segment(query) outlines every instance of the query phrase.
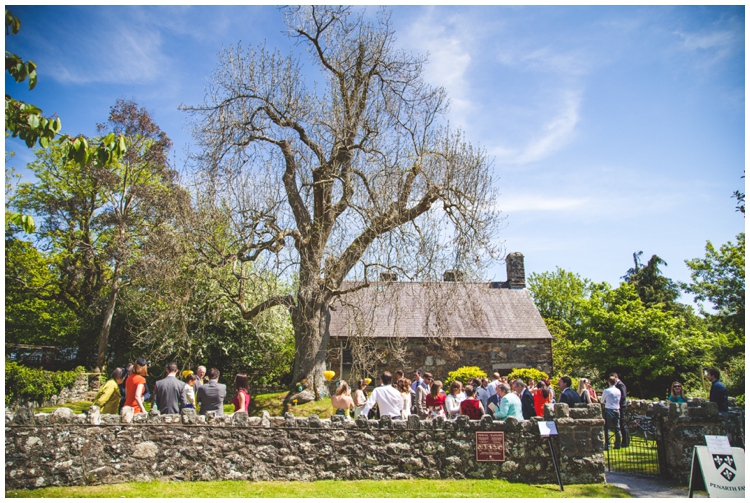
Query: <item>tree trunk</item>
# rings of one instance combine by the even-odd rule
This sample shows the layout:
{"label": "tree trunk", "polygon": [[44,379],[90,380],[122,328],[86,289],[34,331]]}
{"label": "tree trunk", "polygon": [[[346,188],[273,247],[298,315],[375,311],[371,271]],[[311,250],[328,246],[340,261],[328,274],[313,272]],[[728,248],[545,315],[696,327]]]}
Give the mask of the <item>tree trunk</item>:
{"label": "tree trunk", "polygon": [[300,296],[296,307],[292,309],[292,320],[295,332],[295,355],[292,385],[306,379],[310,390],[314,392],[316,401],[329,393],[323,373],[326,369],[326,357],[329,335],[328,328],[330,317],[326,302],[316,296],[311,299]]}
{"label": "tree trunk", "polygon": [[103,374],[105,371],[105,367],[108,339],[119,289],[119,276],[120,266],[118,262],[115,268],[112,286],[101,330],[100,335],[97,359],[97,366]]}

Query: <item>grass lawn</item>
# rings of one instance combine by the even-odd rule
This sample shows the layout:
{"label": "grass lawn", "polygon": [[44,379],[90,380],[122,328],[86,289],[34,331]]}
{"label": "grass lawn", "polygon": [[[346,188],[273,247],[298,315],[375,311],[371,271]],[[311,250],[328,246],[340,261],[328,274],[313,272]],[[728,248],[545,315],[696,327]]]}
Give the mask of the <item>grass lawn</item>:
{"label": "grass lawn", "polygon": [[494,479],[484,480],[437,480],[418,479],[414,480],[379,481],[367,480],[350,481],[278,482],[217,481],[209,482],[138,482],[110,485],[71,487],[53,487],[31,490],[11,490],[5,492],[5,497],[55,497],[78,498],[150,497],[213,498],[219,495],[223,498],[249,497],[268,498],[398,498],[413,497],[436,498],[486,498],[490,497],[505,498],[599,498],[630,497],[628,491],[606,484],[568,485],[562,493],[557,485],[531,485]]}
{"label": "grass lawn", "polygon": [[[283,417],[284,409],[283,403],[286,392],[281,393],[263,394],[252,397],[249,412],[249,416],[260,416],[263,410],[267,410],[272,417]],[[333,412],[331,406],[330,397],[325,397],[321,401],[308,403],[295,406],[290,406],[288,410],[293,413],[296,417],[308,417],[313,414],[317,414],[321,418],[329,418]],[[62,407],[72,409],[76,414],[82,413],[93,404],[90,402],[82,401],[55,406],[51,406],[35,409],[35,412],[42,413],[50,413],[56,409]],[[234,412],[234,406],[231,404],[224,404],[224,410],[225,414],[230,414]],[[147,411],[151,410],[151,403],[147,402],[145,405]]]}

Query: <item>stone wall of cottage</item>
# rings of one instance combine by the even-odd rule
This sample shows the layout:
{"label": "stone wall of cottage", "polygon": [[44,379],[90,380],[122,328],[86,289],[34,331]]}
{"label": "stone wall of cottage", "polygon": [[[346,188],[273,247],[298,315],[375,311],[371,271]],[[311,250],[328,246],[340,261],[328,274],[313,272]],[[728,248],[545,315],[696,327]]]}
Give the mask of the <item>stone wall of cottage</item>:
{"label": "stone wall of cottage", "polygon": [[[552,365],[551,340],[539,339],[506,339],[456,338],[454,346],[449,349],[445,349],[425,338],[410,338],[403,342],[403,360],[394,358],[394,351],[390,348],[387,340],[375,340],[375,344],[384,360],[375,362],[375,369],[370,377],[376,381],[382,371],[387,370],[393,372],[398,369],[404,369],[410,379],[412,370],[419,368],[426,372],[431,372],[436,379],[444,380],[448,373],[462,366],[478,366],[490,376],[499,368],[503,374],[513,368],[536,368],[551,375]],[[341,376],[341,347],[347,343],[342,338],[332,338],[329,344],[328,358],[329,368],[335,371],[337,376]]]}
{"label": "stone wall of cottage", "polygon": [[[290,480],[311,481],[325,479],[500,478],[531,483],[557,483],[546,438],[541,438],[536,421],[493,421],[489,415],[478,421],[471,421],[465,415],[452,422],[443,419],[421,420],[414,415],[407,420],[390,419],[345,421],[339,416],[326,421],[316,417],[296,418],[288,412],[284,417],[248,417],[243,413],[226,416],[197,416],[192,409],[179,414],[160,416],[157,411],[135,415],[132,423],[124,424],[118,415],[100,415],[96,407],[86,414],[74,414],[68,409],[58,409],[51,414],[33,414],[33,409],[21,408],[14,413],[6,413],[5,442],[6,489],[118,483],[127,481],[170,480]],[[603,422],[597,405],[569,409],[566,404],[548,405],[546,419],[556,421],[560,436],[553,439],[564,483],[604,483]],[[505,462],[477,462],[476,457],[476,431],[501,431],[505,433]]]}

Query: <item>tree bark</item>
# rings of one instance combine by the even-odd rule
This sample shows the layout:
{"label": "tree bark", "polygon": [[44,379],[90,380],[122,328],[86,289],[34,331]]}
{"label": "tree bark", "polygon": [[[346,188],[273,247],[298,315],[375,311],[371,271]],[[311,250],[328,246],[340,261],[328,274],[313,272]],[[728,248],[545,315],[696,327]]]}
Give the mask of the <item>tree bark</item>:
{"label": "tree bark", "polygon": [[330,315],[328,308],[329,299],[323,294],[319,292],[311,292],[307,296],[302,293],[306,291],[309,292],[311,288],[301,288],[296,307],[291,308],[292,320],[295,332],[295,355],[292,385],[306,378],[310,389],[314,392],[316,401],[329,393],[323,373],[326,369],[326,352],[328,347]]}
{"label": "tree bark", "polygon": [[105,373],[105,367],[108,339],[118,294],[120,288],[119,283],[120,264],[118,262],[115,267],[112,285],[105,314],[100,333],[99,344],[97,358],[97,366],[101,372]]}

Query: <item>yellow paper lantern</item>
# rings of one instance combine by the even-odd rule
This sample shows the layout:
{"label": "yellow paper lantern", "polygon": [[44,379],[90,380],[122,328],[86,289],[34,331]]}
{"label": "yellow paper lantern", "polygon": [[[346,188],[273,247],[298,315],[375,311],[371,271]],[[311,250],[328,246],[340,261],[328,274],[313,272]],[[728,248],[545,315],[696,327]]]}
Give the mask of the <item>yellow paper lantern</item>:
{"label": "yellow paper lantern", "polygon": [[329,381],[335,376],[335,372],[331,370],[328,370],[323,373],[326,380]]}

